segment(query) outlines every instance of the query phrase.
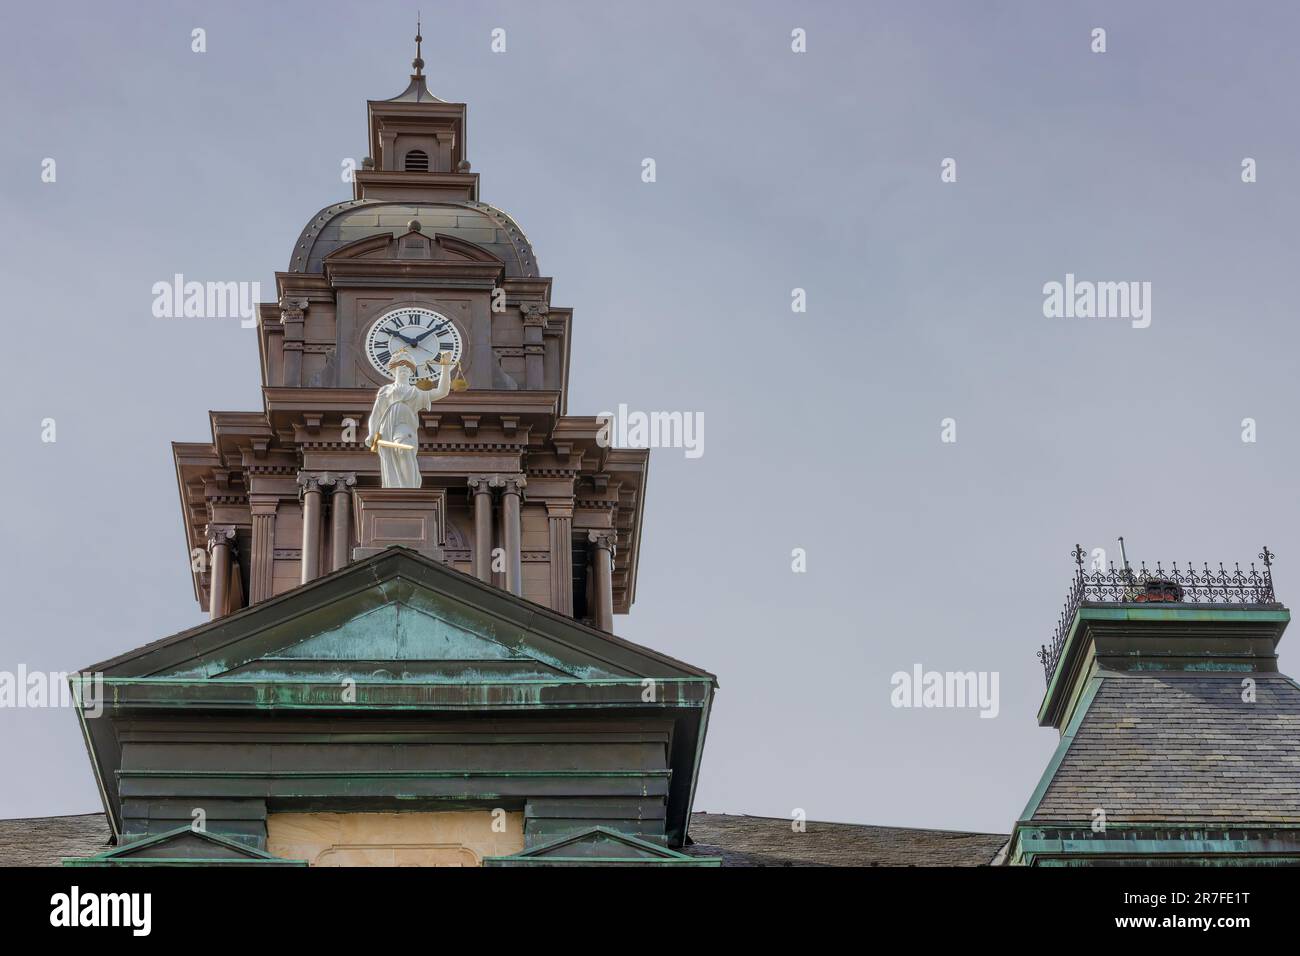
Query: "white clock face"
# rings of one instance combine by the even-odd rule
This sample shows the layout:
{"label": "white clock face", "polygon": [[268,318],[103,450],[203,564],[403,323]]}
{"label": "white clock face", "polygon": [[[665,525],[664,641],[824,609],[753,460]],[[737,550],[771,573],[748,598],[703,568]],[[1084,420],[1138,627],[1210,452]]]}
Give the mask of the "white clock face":
{"label": "white clock face", "polygon": [[454,363],[462,358],[463,347],[461,334],[451,319],[433,310],[417,307],[405,307],[386,312],[371,327],[366,338],[365,348],[368,359],[376,370],[390,379],[394,376],[387,366],[396,357],[407,358],[417,367],[417,377],[437,380],[441,373],[437,359],[439,352],[450,352]]}

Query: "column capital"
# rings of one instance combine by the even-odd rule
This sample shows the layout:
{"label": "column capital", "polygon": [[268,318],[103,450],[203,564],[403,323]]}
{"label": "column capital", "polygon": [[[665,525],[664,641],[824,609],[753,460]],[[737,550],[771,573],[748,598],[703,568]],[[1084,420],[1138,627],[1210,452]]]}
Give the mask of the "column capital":
{"label": "column capital", "polygon": [[236,529],[234,525],[209,524],[204,527],[208,551],[219,545],[225,545],[233,548],[236,541]]}
{"label": "column capital", "polygon": [[346,490],[356,485],[356,472],[318,472],[300,471],[297,475],[300,499],[303,494],[310,492],[321,492],[327,488],[335,490]]}
{"label": "column capital", "polygon": [[322,490],[321,473],[302,472],[300,471],[297,476],[297,483],[299,487],[299,499],[302,500],[305,495],[309,493],[315,493],[319,494]]}
{"label": "column capital", "polygon": [[319,474],[319,484],[323,487],[330,487],[335,493],[346,492],[356,485],[356,472],[324,472]]}
{"label": "column capital", "polygon": [[474,474],[467,477],[467,484],[472,494],[491,494],[493,488],[502,488],[504,484],[502,476],[495,474]]}
{"label": "column capital", "polygon": [[250,512],[252,516],[276,516],[280,499],[279,495],[267,495],[258,494],[249,496]]}
{"label": "column capital", "polygon": [[305,318],[305,313],[309,305],[309,299],[287,296],[281,296],[278,304],[281,311],[280,321],[283,326],[292,323],[302,323]]}
{"label": "column capital", "polygon": [[558,500],[546,499],[544,502],[547,512],[548,518],[572,518],[574,510],[572,500]]}
{"label": "column capital", "polygon": [[613,556],[616,550],[616,532],[611,529],[604,529],[600,530],[590,530],[586,533],[588,542],[598,549],[608,551]]}
{"label": "column capital", "polygon": [[527,480],[525,476],[521,474],[519,475],[507,475],[499,476],[502,483],[503,494],[521,496],[523,491],[527,484]]}
{"label": "column capital", "polygon": [[549,312],[549,306],[544,303],[521,303],[520,308],[525,326],[544,326]]}

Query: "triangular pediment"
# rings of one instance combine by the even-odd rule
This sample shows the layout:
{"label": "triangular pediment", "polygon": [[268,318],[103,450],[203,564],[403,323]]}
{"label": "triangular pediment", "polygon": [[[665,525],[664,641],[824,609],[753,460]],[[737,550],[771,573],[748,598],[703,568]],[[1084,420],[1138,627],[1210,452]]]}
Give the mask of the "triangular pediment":
{"label": "triangular pediment", "polygon": [[584,681],[712,677],[707,673],[586,626],[408,550],[395,547],[263,603],[87,669],[114,678],[165,678],[175,680],[301,681],[330,682],[340,680],[480,684],[539,680]]}
{"label": "triangular pediment", "polygon": [[486,865],[507,866],[532,865],[595,865],[613,863],[624,865],[680,865],[717,866],[720,860],[710,857],[694,857],[604,826],[595,826],[507,857],[496,857],[485,860]]}
{"label": "triangular pediment", "polygon": [[193,865],[250,864],[290,864],[305,865],[305,861],[292,861],[279,858],[238,841],[187,826],[183,826],[166,832],[135,840],[91,857],[64,860],[64,865],[81,866],[107,866],[129,864],[157,865],[172,863],[181,863]]}
{"label": "triangular pediment", "polygon": [[156,675],[166,677],[204,677],[264,680],[291,678],[377,680],[482,682],[583,676],[609,678],[620,676],[608,669],[589,666],[575,668],[557,659],[544,661],[525,647],[508,647],[493,639],[491,625],[458,612],[414,587],[405,598],[360,613],[342,623],[285,647],[271,647],[247,661],[237,652],[232,658],[204,660],[197,669],[186,667]]}
{"label": "triangular pediment", "polygon": [[349,260],[383,260],[420,259],[448,262],[472,262],[503,266],[504,261],[485,248],[467,240],[439,233],[427,234],[415,228],[399,235],[384,233],[363,238],[339,248],[326,257],[326,264],[336,265]]}

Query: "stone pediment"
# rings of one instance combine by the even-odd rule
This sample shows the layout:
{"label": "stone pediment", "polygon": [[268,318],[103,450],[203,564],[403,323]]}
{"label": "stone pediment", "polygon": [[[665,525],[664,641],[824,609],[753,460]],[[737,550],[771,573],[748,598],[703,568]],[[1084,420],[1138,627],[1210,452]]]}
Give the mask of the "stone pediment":
{"label": "stone pediment", "polygon": [[526,681],[633,681],[644,678],[713,680],[706,672],[596,630],[404,548],[392,548],[270,600],[86,669],[112,679],[146,678],[179,681],[304,682],[327,684],[342,680],[465,685]]}
{"label": "stone pediment", "polygon": [[465,263],[483,263],[504,268],[503,260],[485,248],[465,239],[439,233],[427,234],[416,228],[399,235],[385,233],[360,239],[339,248],[325,258],[326,268],[349,261],[366,260],[422,260]]}

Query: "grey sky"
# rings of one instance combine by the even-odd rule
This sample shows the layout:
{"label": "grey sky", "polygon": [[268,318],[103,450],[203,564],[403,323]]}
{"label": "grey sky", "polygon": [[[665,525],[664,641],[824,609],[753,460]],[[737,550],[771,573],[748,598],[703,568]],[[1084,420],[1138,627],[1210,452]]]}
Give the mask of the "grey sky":
{"label": "grey sky", "polygon": [[[720,675],[696,809],[957,829],[1008,830],[1029,796],[1057,740],[1034,722],[1044,683],[1034,652],[1049,637],[1070,579],[1072,545],[1113,548],[1121,533],[1138,559],[1250,560],[1268,543],[1282,601],[1300,601],[1300,533],[1293,504],[1297,469],[1295,271],[1300,172],[1295,116],[1297,12],[1274,3],[627,3],[426,3],[424,56],[434,92],[469,104],[468,150],[486,200],[507,209],[529,234],[558,303],[575,308],[571,412],[589,415],[615,406],[704,412],[705,456],[653,452],[636,607],[618,632]],[[150,286],[171,278],[261,281],[268,299],[302,225],[321,207],[350,195],[339,163],[366,154],[365,100],[398,94],[410,69],[415,3],[27,4],[7,10],[1,59],[0,274],[6,299],[3,551],[5,614],[0,669],[76,669],[197,623],[169,442],[208,438],[208,409],[259,409],[256,338],[235,321],[153,319]],[[99,804],[72,712],[0,710],[0,817],[90,811]],[[1000,672],[1000,714],[891,708],[889,675],[919,662],[928,669]],[[1065,277],[1152,282],[1152,327],[1138,331],[1121,319],[1045,319],[1041,287]],[[1282,645],[1282,669],[1300,672],[1293,634]],[[807,289],[808,313],[791,314],[791,288]],[[792,28],[808,30],[808,53],[790,53]],[[1242,157],[1258,160],[1258,183],[1241,183]],[[57,159],[58,183],[40,183],[42,158]],[[190,53],[192,28],[206,28],[208,53]],[[507,54],[489,52],[492,28],[507,30]],[[940,183],[942,158],[957,159],[958,182]],[[808,573],[790,572],[793,547],[807,549]],[[57,419],[58,443],[39,441],[44,417]],[[940,443],[942,418],[957,420],[957,443]],[[1107,53],[1088,50],[1095,26],[1107,29]],[[656,159],[658,182],[641,183],[642,158]],[[1245,416],[1258,420],[1258,442],[1240,441]]]}

